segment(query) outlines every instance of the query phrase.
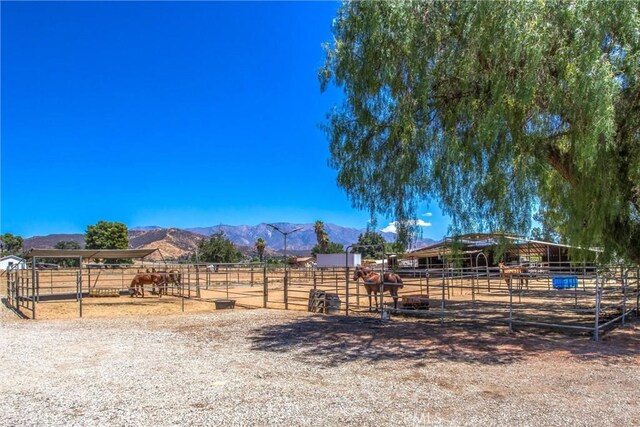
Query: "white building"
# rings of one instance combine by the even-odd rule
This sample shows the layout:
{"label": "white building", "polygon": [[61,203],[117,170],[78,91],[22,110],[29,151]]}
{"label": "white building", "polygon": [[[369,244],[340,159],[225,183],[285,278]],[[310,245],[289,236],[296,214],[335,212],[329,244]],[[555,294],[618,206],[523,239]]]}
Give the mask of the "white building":
{"label": "white building", "polygon": [[7,270],[12,266],[17,265],[19,269],[26,269],[26,264],[25,260],[15,255],[9,255],[4,257],[0,258],[0,270]]}
{"label": "white building", "polygon": [[317,267],[344,267],[346,266],[350,267],[361,266],[361,254],[351,253],[348,254],[342,253],[338,254],[317,254]]}

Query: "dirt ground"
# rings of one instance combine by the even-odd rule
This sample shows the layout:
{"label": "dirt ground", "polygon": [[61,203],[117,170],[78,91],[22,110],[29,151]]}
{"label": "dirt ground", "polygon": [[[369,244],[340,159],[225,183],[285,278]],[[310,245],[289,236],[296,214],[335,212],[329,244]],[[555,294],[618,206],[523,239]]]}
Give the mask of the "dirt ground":
{"label": "dirt ground", "polygon": [[[135,311],[120,317],[73,318],[29,321],[19,319],[3,306],[0,311],[0,353],[4,375],[0,376],[0,397],[3,402],[3,425],[310,425],[476,425],[640,425],[640,323],[635,321],[606,335],[600,343],[586,337],[524,332],[508,333],[506,328],[450,324],[444,327],[431,323],[395,321],[383,323],[373,319],[309,314],[300,312],[265,309],[213,311],[209,302],[201,312],[168,314],[167,307],[153,302],[145,314]],[[153,311],[164,306],[163,316]]]}

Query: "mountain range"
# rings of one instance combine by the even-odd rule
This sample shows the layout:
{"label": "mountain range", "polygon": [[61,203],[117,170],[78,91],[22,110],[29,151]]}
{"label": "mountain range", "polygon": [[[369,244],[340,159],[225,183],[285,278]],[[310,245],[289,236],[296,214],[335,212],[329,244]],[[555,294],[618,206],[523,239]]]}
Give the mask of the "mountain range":
{"label": "mountain range", "polygon": [[[182,229],[152,226],[136,227],[129,229],[129,248],[159,248],[164,259],[174,259],[193,253],[199,240],[222,231],[226,237],[236,244],[245,255],[255,255],[255,241],[259,238],[263,238],[267,245],[265,250],[267,255],[274,255],[282,253],[284,239],[282,234],[274,230],[264,222],[255,226],[241,225],[237,226],[223,225]],[[313,224],[274,223],[273,225],[286,232],[298,228],[303,229],[288,235],[287,240],[287,250],[290,255],[307,255],[317,242]],[[51,248],[60,241],[75,241],[84,247],[84,234],[53,234],[52,235],[31,237],[24,240],[24,248]],[[324,228],[332,242],[336,242],[346,246],[356,243],[360,234],[366,230],[339,226],[334,224],[325,223]],[[429,239],[421,239],[415,242],[415,246],[423,246],[435,241]],[[395,234],[381,232],[386,241],[391,242],[395,241]]]}

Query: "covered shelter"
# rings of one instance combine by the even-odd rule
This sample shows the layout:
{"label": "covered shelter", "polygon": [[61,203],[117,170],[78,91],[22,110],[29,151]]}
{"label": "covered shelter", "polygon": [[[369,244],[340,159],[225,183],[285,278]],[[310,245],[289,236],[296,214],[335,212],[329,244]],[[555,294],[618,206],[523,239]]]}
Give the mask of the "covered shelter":
{"label": "covered shelter", "polygon": [[31,248],[22,256],[26,259],[49,258],[72,258],[89,259],[93,258],[106,259],[142,259],[160,249],[41,249]]}
{"label": "covered shelter", "polygon": [[[567,245],[530,239],[512,234],[492,233],[472,233],[447,238],[439,242],[409,251],[404,257],[417,260],[417,268],[443,268],[454,263],[461,267],[473,268],[478,267],[496,267],[499,262],[504,262],[508,264],[521,264],[545,266],[566,267],[571,266],[570,249],[581,249]],[[595,255],[598,251],[594,249],[588,249]]]}
{"label": "covered shelter", "polygon": [[[142,259],[159,250],[155,249],[42,249],[32,248],[25,252],[23,257],[26,261],[26,268],[22,270],[14,269],[8,271],[7,286],[7,295],[9,304],[18,312],[25,310],[31,313],[31,318],[36,318],[36,303],[47,300],[66,299],[74,299],[80,302],[80,313],[82,313],[82,296],[89,293],[90,274],[87,281],[83,281],[83,261],[90,259],[119,260],[130,259]],[[79,259],[79,270],[69,271],[64,274],[68,283],[65,288],[72,292],[57,293],[52,290],[48,295],[41,295],[40,276],[38,260],[46,259]]]}

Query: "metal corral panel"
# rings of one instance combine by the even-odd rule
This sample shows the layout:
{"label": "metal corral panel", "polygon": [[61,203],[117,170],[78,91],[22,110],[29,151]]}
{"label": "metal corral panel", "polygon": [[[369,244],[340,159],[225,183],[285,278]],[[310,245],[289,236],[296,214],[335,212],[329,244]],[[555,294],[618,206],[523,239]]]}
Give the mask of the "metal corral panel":
{"label": "metal corral panel", "polygon": [[361,254],[353,253],[345,254],[344,252],[339,254],[317,254],[317,267],[346,267],[344,266],[352,267],[361,265]]}

